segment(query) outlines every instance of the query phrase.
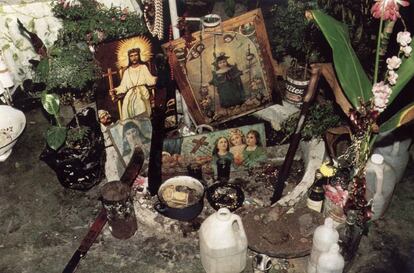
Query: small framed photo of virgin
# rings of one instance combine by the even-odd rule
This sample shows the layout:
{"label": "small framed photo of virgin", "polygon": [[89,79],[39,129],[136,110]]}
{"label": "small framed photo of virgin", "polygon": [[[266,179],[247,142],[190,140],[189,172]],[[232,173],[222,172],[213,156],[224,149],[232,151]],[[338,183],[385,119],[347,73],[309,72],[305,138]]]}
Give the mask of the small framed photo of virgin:
{"label": "small framed photo of virgin", "polygon": [[144,154],[144,160],[143,171],[145,174],[148,163],[151,144],[152,130],[151,122],[149,118],[143,117],[134,117],[136,118],[120,120],[108,127],[109,129],[109,135],[122,163],[126,168],[132,156],[135,146],[139,146],[143,150]]}
{"label": "small framed photo of virgin", "polygon": [[274,87],[274,79],[271,52],[261,10],[257,9],[221,23],[215,27],[211,28],[209,23],[198,32],[192,34],[193,41],[190,47],[186,46],[185,40],[181,38],[170,42],[163,45],[163,49],[170,53],[175,79],[188,108],[190,114],[197,125],[204,124],[215,125],[261,109],[272,104],[272,91]]}

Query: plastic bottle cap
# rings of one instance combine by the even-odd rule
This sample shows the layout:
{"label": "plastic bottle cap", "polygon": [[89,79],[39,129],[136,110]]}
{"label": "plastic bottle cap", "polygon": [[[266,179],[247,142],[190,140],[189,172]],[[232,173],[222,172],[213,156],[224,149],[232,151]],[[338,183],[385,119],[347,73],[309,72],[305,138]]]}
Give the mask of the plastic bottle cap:
{"label": "plastic bottle cap", "polygon": [[379,165],[383,164],[384,160],[384,157],[380,154],[372,154],[371,159],[371,161],[375,164],[379,164]]}
{"label": "plastic bottle cap", "polygon": [[224,221],[226,221],[230,219],[231,215],[231,213],[229,209],[227,208],[220,208],[216,213],[217,219]]}

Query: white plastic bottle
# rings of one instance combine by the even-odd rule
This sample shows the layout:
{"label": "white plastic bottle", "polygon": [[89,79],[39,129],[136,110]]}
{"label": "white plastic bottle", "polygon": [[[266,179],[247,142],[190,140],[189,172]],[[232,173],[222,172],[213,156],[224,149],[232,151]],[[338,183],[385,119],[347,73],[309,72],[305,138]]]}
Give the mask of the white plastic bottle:
{"label": "white plastic bottle", "polygon": [[247,239],[241,219],[238,215],[232,213],[226,208],[221,208],[215,213],[209,216],[202,224],[199,231],[200,251],[201,261],[204,268],[207,273],[239,273],[243,271],[246,265],[247,249]]}
{"label": "white plastic bottle", "polygon": [[367,164],[367,168],[366,179],[367,187],[366,196],[367,200],[373,200],[372,204],[372,208],[373,214],[372,220],[376,220],[380,218],[384,213],[387,208],[392,196],[396,183],[396,178],[395,173],[392,167],[385,162],[383,156],[379,154],[373,154]]}
{"label": "white plastic bottle", "polygon": [[344,264],[345,264],[343,256],[340,254],[339,249],[339,245],[335,243],[330,248],[328,252],[326,252],[322,253],[318,259],[317,268],[316,272],[319,273],[342,273],[344,268]]}
{"label": "white plastic bottle", "polygon": [[374,150],[374,154],[380,154],[384,157],[384,161],[392,167],[395,172],[397,184],[401,179],[407,166],[409,159],[409,148],[412,141],[412,137],[403,131],[391,131],[391,133],[380,133],[376,145],[377,146]]}
{"label": "white plastic bottle", "polygon": [[316,228],[313,237],[313,241],[311,253],[308,263],[307,269],[307,273],[315,273],[318,260],[321,254],[325,252],[329,251],[332,245],[337,243],[339,239],[339,235],[337,231],[334,226],[334,221],[329,217],[325,219],[324,224]]}

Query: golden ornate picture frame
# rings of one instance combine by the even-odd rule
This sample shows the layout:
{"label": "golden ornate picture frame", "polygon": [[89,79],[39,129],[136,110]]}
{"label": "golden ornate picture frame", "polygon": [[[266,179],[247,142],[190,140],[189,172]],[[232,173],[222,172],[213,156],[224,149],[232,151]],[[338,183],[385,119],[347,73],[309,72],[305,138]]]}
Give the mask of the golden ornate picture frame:
{"label": "golden ornate picture frame", "polygon": [[274,87],[274,81],[271,52],[261,10],[257,9],[226,21],[214,28],[205,28],[192,34],[193,40],[190,47],[186,47],[186,41],[182,38],[167,43],[162,46],[165,51],[170,53],[171,62],[177,84],[186,103],[191,117],[196,124],[206,124],[215,125],[264,108],[272,103],[272,91]]}

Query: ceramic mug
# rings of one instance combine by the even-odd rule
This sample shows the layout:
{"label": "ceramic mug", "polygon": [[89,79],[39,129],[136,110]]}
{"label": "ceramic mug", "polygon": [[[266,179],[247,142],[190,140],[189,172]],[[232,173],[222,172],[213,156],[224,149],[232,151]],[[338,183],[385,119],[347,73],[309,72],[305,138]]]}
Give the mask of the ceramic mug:
{"label": "ceramic mug", "polygon": [[271,258],[268,256],[264,254],[258,254],[254,257],[253,261],[253,265],[254,273],[259,273],[263,272],[268,273],[272,267],[272,265]]}

